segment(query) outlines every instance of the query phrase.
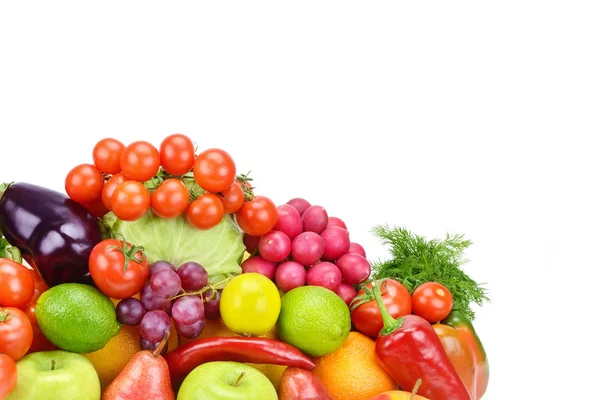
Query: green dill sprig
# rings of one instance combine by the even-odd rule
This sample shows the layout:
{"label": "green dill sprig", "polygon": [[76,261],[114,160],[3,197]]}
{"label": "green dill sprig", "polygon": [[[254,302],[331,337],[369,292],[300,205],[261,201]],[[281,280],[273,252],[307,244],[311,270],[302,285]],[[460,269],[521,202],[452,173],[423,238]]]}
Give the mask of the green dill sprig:
{"label": "green dill sprig", "polygon": [[453,235],[447,234],[443,240],[436,239],[428,240],[424,237],[417,235],[404,228],[379,225],[371,230],[382,242],[389,247],[391,258],[387,260],[373,263],[372,279],[392,278],[402,283],[412,295],[414,291],[420,284],[433,281],[446,286],[453,296],[454,308],[463,311],[470,319],[474,319],[475,314],[471,307],[472,302],[481,306],[485,302],[490,300],[487,295],[487,291],[482,284],[476,282],[463,271],[461,266],[468,261],[464,257],[463,253],[473,243],[462,235]]}

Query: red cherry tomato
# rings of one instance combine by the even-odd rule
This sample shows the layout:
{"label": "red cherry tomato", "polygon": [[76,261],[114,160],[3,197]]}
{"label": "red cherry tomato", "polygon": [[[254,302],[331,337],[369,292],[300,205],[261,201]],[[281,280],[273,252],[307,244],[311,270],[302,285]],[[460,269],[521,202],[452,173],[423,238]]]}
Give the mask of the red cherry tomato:
{"label": "red cherry tomato", "polygon": [[126,146],[123,143],[116,139],[112,138],[105,138],[98,141],[93,150],[93,160],[96,167],[101,171],[107,174],[115,174],[121,171],[120,161],[121,155]]}
{"label": "red cherry tomato", "polygon": [[228,188],[222,192],[220,198],[223,204],[225,214],[232,214],[239,210],[244,203],[245,199],[244,192],[242,188],[242,182],[236,181]]}
{"label": "red cherry tomato", "polygon": [[146,141],[136,141],[127,146],[122,152],[120,160],[120,165],[123,173],[126,179],[141,182],[147,181],[157,174],[160,167],[160,158],[159,151],[150,143]]}
{"label": "red cherry tomato", "polygon": [[276,224],[278,215],[276,206],[272,200],[265,196],[256,196],[252,200],[245,202],[242,206],[236,213],[236,219],[239,226],[244,232],[252,236],[261,236],[271,230]]}
{"label": "red cherry tomato", "polygon": [[34,282],[27,267],[14,261],[4,258],[0,258],[0,306],[11,307],[21,307],[27,304],[32,298],[34,291]]}
{"label": "red cherry tomato", "polygon": [[106,239],[97,244],[92,250],[89,259],[89,268],[91,276],[99,290],[107,296],[117,299],[123,299],[131,297],[140,292],[147,280],[149,275],[149,270],[146,257],[139,248],[132,247],[131,243],[127,243],[125,248],[123,242],[115,239]]}
{"label": "red cherry tomato", "polygon": [[80,164],[72,169],[67,175],[65,181],[65,189],[68,196],[75,201],[83,204],[88,203],[100,197],[104,184],[104,179],[101,172],[96,166],[89,164]]}
{"label": "red cherry tomato", "polygon": [[193,167],[193,174],[196,181],[201,188],[208,192],[217,193],[224,191],[234,182],[236,175],[236,166],[231,156],[225,151],[221,149],[211,148],[200,153],[196,158]]}
{"label": "red cherry tomato", "polygon": [[17,369],[15,361],[10,357],[6,354],[0,353],[0,399],[6,398],[14,389],[16,385],[17,381]]}
{"label": "red cherry tomato", "polygon": [[33,334],[32,326],[26,314],[21,309],[11,307],[0,308],[0,353],[4,353],[10,356],[13,360],[17,361],[25,355],[32,344]]}
{"label": "red cherry tomato", "polygon": [[179,216],[187,209],[190,198],[188,189],[179,179],[167,179],[151,194],[151,206],[154,212],[159,216],[163,218],[173,218]]}
{"label": "red cherry tomato", "polygon": [[453,298],[451,292],[442,284],[435,282],[426,282],[417,287],[412,294],[412,305],[413,313],[425,319],[431,323],[434,323],[442,320],[448,316],[452,309],[453,305]]}
{"label": "red cherry tomato", "polygon": [[190,224],[198,229],[202,229],[204,230],[209,229],[217,225],[222,220],[224,213],[224,207],[218,195],[211,193],[205,193],[189,204],[186,214],[187,219]]}
{"label": "red cherry tomato", "polygon": [[101,196],[102,201],[106,208],[110,210],[111,204],[111,199],[112,195],[117,187],[126,180],[124,175],[121,173],[119,173],[114,175],[106,182],[102,191]]}
{"label": "red cherry tomato", "polygon": [[195,159],[195,151],[194,144],[190,138],[182,134],[172,134],[164,139],[160,146],[160,162],[164,170],[170,174],[175,175],[184,175],[192,169]]}
{"label": "red cherry tomato", "polygon": [[110,211],[104,204],[101,197],[96,199],[89,203],[82,204],[89,212],[97,218],[101,218],[107,213]]}
{"label": "red cherry tomato", "polygon": [[[376,338],[383,328],[383,320],[375,299],[362,288],[358,293],[356,298],[350,303],[351,313],[351,320],[356,329],[365,335]],[[391,279],[383,279],[381,286],[381,290],[382,298],[387,309],[391,316],[395,319],[411,313],[411,296],[407,289],[398,281]],[[372,289],[372,282],[366,285],[367,289]]]}
{"label": "red cherry tomato", "polygon": [[28,317],[32,326],[33,332],[33,338],[32,343],[27,353],[42,351],[54,350],[58,348],[46,338],[42,332],[38,324],[35,312],[37,301],[41,294],[49,288],[36,270],[29,270],[35,285],[33,296],[28,304],[20,308]]}
{"label": "red cherry tomato", "polygon": [[118,218],[124,221],[134,221],[142,217],[146,212],[150,205],[150,195],[148,191],[141,182],[133,181],[125,181],[116,188],[111,198],[111,206],[110,208],[117,217]]}

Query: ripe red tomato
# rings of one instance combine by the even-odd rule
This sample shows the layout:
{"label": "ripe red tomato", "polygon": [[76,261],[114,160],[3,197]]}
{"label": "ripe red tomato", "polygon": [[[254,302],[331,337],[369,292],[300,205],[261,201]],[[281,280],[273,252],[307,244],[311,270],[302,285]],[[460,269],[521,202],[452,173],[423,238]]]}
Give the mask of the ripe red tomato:
{"label": "ripe red tomato", "polygon": [[0,258],[0,306],[11,307],[21,307],[27,304],[32,298],[34,291],[34,282],[27,267],[14,261],[4,258]]}
{"label": "ripe red tomato", "polygon": [[188,189],[179,179],[167,179],[151,194],[151,207],[156,214],[162,218],[173,218],[178,216],[186,210],[188,206],[190,198]]}
{"label": "ripe red tomato", "polygon": [[150,205],[150,195],[148,191],[141,182],[133,181],[125,181],[115,189],[111,198],[111,206],[110,208],[117,217],[118,218],[125,221],[134,221],[142,217],[146,212]]}
{"label": "ripe red tomato", "polygon": [[[383,320],[379,309],[375,299],[370,291],[372,288],[372,283],[368,283],[366,292],[363,288],[358,292],[357,297],[350,303],[351,313],[351,320],[356,329],[365,335],[376,338],[383,328]],[[382,298],[387,310],[393,318],[397,318],[407,315],[411,313],[411,296],[407,289],[398,281],[391,279],[385,279],[381,281],[381,290]]]}
{"label": "ripe red tomato", "polygon": [[217,193],[224,191],[234,182],[236,175],[236,166],[231,156],[225,151],[221,149],[211,148],[200,153],[196,158],[193,167],[193,174],[196,181],[201,188],[208,192]]}
{"label": "ripe red tomato", "polygon": [[261,236],[271,230],[276,224],[278,215],[276,206],[272,200],[265,196],[255,196],[252,200],[245,202],[242,206],[236,213],[236,219],[239,226],[244,232],[252,236]]}
{"label": "ripe red tomato", "polygon": [[140,292],[147,280],[149,275],[149,269],[147,264],[147,260],[140,248],[133,246],[127,242],[125,247],[122,241],[114,239],[105,239],[99,243],[93,248],[89,258],[89,268],[92,279],[101,292],[110,297],[117,299],[123,299],[131,297]]}
{"label": "ripe red tomato", "polygon": [[23,307],[20,308],[28,317],[32,326],[33,332],[33,338],[32,343],[27,353],[42,351],[54,350],[58,348],[46,338],[42,332],[38,324],[35,312],[37,301],[41,294],[47,290],[48,290],[48,286],[43,280],[39,273],[34,270],[29,270],[31,276],[35,284],[34,293],[29,303]]}
{"label": "ripe red tomato", "polygon": [[97,218],[101,218],[107,213],[110,211],[104,204],[101,197],[96,199],[89,203],[82,204],[89,212]]}
{"label": "ripe red tomato", "polygon": [[6,354],[0,353],[0,399],[6,398],[14,389],[16,385],[17,381],[17,369],[15,361],[10,357]]}
{"label": "ripe red tomato", "polygon": [[102,201],[106,208],[110,210],[111,206],[111,199],[112,195],[117,187],[126,180],[124,175],[121,173],[119,173],[114,175],[106,182],[102,191],[101,196]]}
{"label": "ripe red tomato", "polygon": [[195,149],[194,144],[190,138],[182,134],[172,134],[164,139],[160,146],[160,162],[164,170],[168,173],[174,175],[184,175],[192,169],[195,159]]}
{"label": "ripe red tomato", "polygon": [[435,282],[426,282],[416,288],[412,295],[412,305],[413,313],[425,319],[431,323],[434,323],[442,320],[448,316],[452,309],[453,305],[453,298],[451,292],[442,284]]}
{"label": "ripe red tomato", "polygon": [[160,167],[160,158],[159,151],[150,143],[146,141],[136,141],[127,146],[122,152],[120,159],[120,165],[123,173],[126,179],[141,182],[147,181],[157,174]]}
{"label": "ripe red tomato", "polygon": [[25,355],[32,344],[33,334],[32,326],[26,314],[21,309],[11,307],[0,308],[0,352],[9,355],[13,360],[17,361]]}
{"label": "ripe red tomato", "polygon": [[209,229],[217,225],[222,220],[224,213],[224,207],[218,195],[211,193],[204,193],[190,204],[187,209],[186,214],[187,219],[190,224],[198,229]]}
{"label": "ripe red tomato", "polygon": [[103,138],[94,146],[93,153],[93,160],[96,167],[101,171],[107,174],[115,174],[121,171],[120,159],[122,153],[125,148],[124,144],[118,140],[113,138]]}
{"label": "ripe red tomato", "polygon": [[69,197],[79,203],[88,203],[100,197],[104,184],[104,179],[101,172],[96,166],[89,164],[80,164],[71,169],[67,175],[65,181],[65,190]]}
{"label": "ripe red tomato", "polygon": [[236,181],[227,188],[227,189],[222,192],[220,198],[223,204],[225,214],[232,214],[239,210],[244,203],[245,199],[244,192],[242,188],[242,184],[240,181]]}

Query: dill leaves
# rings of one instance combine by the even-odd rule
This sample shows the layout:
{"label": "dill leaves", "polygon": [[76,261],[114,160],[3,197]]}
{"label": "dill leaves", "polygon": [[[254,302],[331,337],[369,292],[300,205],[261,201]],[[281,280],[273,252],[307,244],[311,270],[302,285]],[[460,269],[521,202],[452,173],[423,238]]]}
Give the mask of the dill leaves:
{"label": "dill leaves", "polygon": [[490,301],[486,290],[481,284],[474,281],[460,267],[467,262],[463,255],[464,251],[472,244],[470,240],[464,239],[464,235],[453,235],[447,234],[444,240],[434,239],[429,241],[424,237],[417,235],[404,228],[392,227],[385,225],[378,225],[371,230],[385,245],[389,246],[391,258],[387,260],[373,263],[373,270],[372,279],[392,278],[402,283],[407,289],[411,295],[420,284],[432,281],[437,282],[445,286],[453,295],[454,308],[462,311],[473,321],[475,314],[471,307],[472,302],[482,306],[485,301]]}

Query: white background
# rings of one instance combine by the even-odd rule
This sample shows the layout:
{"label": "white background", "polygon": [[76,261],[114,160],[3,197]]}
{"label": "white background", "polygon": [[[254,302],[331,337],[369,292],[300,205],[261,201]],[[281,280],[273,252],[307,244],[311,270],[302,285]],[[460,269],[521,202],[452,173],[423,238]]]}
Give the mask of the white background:
{"label": "white background", "polygon": [[111,136],[126,142],[146,139],[158,145],[165,135],[181,131],[194,139],[200,148],[221,147],[232,153],[241,172],[251,170],[258,191],[281,203],[299,195],[347,221],[352,239],[364,245],[371,260],[388,255],[369,230],[378,223],[403,226],[429,238],[460,232],[473,241],[465,268],[474,279],[485,283],[493,302],[478,310],[475,325],[486,347],[491,365],[491,381],[486,399],[558,399],[595,397],[596,361],[600,355],[596,332],[590,326],[598,313],[599,170],[598,146],[593,140],[600,133],[600,15],[598,7],[578,1],[420,2],[259,2],[74,2],[1,2],[0,13],[0,180],[23,181],[63,190],[64,175],[76,164],[91,161],[92,146],[101,138]]}

